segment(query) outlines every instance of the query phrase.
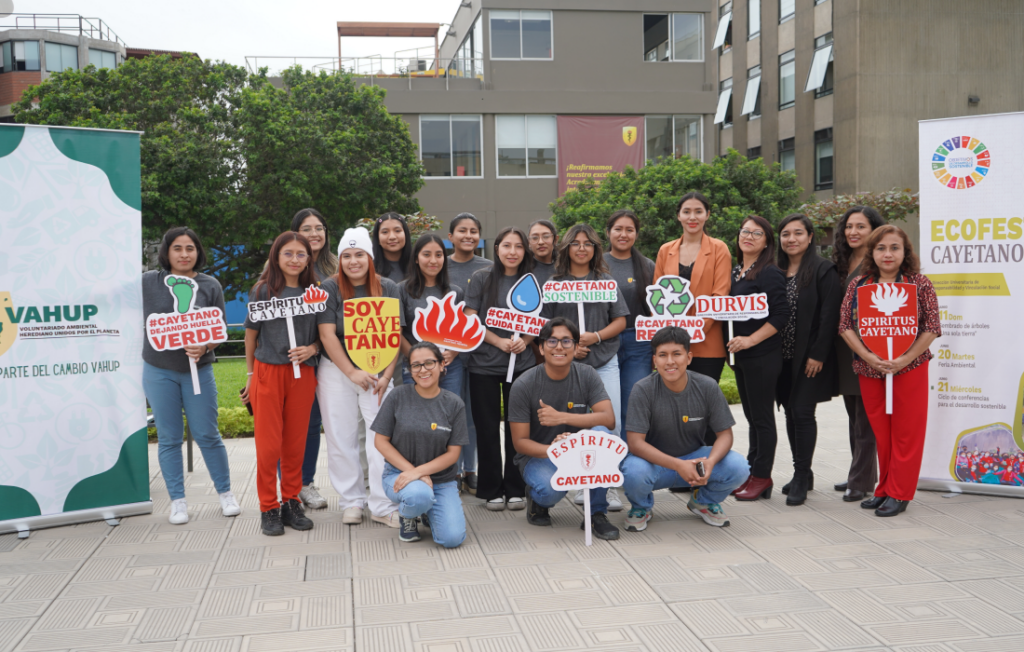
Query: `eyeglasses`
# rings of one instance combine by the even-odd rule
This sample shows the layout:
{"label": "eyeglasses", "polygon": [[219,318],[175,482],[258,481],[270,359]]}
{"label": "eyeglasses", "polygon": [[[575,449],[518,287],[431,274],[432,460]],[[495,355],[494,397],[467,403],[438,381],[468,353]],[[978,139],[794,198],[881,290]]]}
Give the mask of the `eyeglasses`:
{"label": "eyeglasses", "polygon": [[740,235],[750,237],[754,239],[761,239],[766,234],[762,231],[751,231],[747,229],[740,230]]}
{"label": "eyeglasses", "polygon": [[299,262],[303,262],[308,257],[306,253],[295,253],[288,251],[281,253],[286,259],[290,260],[294,259]]}
{"label": "eyeglasses", "polygon": [[307,233],[313,233],[322,234],[326,232],[326,229],[322,226],[318,226],[312,227],[308,226],[306,227],[302,227],[299,232],[304,234]]}
{"label": "eyeglasses", "polygon": [[528,236],[531,242],[536,242],[543,241],[547,242],[553,240],[553,234],[549,233],[545,234],[537,234]]}
{"label": "eyeglasses", "polygon": [[410,368],[413,373],[419,372],[420,370],[425,369],[428,371],[434,370],[438,363],[437,361],[432,359],[422,363],[411,363]]}
{"label": "eyeglasses", "polygon": [[544,341],[547,348],[556,348],[560,344],[566,349],[574,347],[576,344],[576,340],[569,338],[564,338],[560,339],[554,338],[549,338]]}
{"label": "eyeglasses", "polygon": [[588,249],[593,249],[596,245],[592,242],[582,242],[574,241],[569,243],[569,247],[573,249],[578,249],[581,247]]}

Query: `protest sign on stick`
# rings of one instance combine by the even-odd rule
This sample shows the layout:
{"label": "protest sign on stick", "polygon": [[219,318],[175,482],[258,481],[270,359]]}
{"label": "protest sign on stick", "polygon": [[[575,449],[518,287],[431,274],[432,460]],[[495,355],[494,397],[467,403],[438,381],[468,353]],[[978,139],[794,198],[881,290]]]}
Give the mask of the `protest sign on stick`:
{"label": "protest sign on stick", "polygon": [[344,334],[344,346],[353,364],[371,374],[376,375],[383,371],[395,358],[400,350],[401,340],[401,307],[399,299],[386,297],[368,297],[364,298],[345,300],[343,306]]}
{"label": "protest sign on stick", "polygon": [[[696,298],[696,314],[700,317],[726,322],[727,331],[726,344],[732,339],[732,322],[764,318],[768,316],[769,312],[766,292],[748,295],[730,296],[713,296],[703,295]],[[734,354],[729,351],[729,365],[735,364]]]}
{"label": "protest sign on stick", "polygon": [[704,338],[703,326],[705,321],[701,318],[684,315],[694,302],[687,279],[676,276],[663,276],[656,283],[646,288],[646,299],[651,315],[650,317],[641,315],[636,317],[636,341],[650,341],[657,332],[663,328],[671,326],[683,328],[689,333],[692,343],[702,342]]}
{"label": "protest sign on stick", "polygon": [[467,316],[465,312],[465,301],[456,303],[456,292],[450,292],[441,298],[427,297],[428,308],[416,308],[415,312],[416,316],[412,326],[413,334],[417,340],[435,343],[441,350],[450,349],[461,353],[474,350],[482,344],[486,330],[477,315]]}
{"label": "protest sign on stick", "polygon": [[586,332],[584,304],[589,303],[613,303],[617,301],[617,284],[615,280],[598,280],[600,281],[582,280],[560,281],[554,280],[546,282],[543,289],[543,303],[576,303],[578,312],[578,326],[581,333]]}
{"label": "protest sign on stick", "polygon": [[[893,360],[904,354],[913,345],[918,333],[918,316],[917,285],[905,283],[879,283],[866,285],[857,288],[857,322],[859,335],[867,348],[884,360]],[[892,396],[893,374],[886,374],[886,414],[892,414]]]}
{"label": "protest sign on stick", "polygon": [[552,444],[547,451],[548,459],[558,468],[550,481],[553,489],[562,492],[572,489],[583,489],[584,503],[585,542],[588,547],[592,544],[589,489],[604,487],[615,487],[623,485],[623,475],[618,466],[628,453],[628,446],[625,440],[603,431],[593,430],[582,430]]}
{"label": "protest sign on stick", "polygon": [[[504,309],[493,307],[488,310],[485,322],[488,326],[513,332],[512,341],[518,340],[520,334],[537,336],[547,320],[538,316],[543,305],[540,287],[533,274],[526,274],[510,289],[506,298],[506,303],[511,309]],[[505,382],[511,382],[515,370],[516,354],[511,353]]]}
{"label": "protest sign on stick", "polygon": [[[297,345],[294,327],[294,317],[324,312],[326,308],[327,292],[311,284],[300,297],[277,298],[261,301],[251,301],[247,306],[249,319],[254,322],[278,319],[285,319],[289,340],[289,348],[294,349]],[[300,363],[292,363],[295,379],[301,378]]]}

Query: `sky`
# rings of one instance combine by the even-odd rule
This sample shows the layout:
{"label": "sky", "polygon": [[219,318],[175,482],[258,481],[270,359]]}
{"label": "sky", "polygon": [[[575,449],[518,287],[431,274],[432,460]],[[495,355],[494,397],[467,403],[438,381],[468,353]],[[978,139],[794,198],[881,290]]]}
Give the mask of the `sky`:
{"label": "sky", "polygon": [[[335,26],[337,21],[451,22],[461,0],[179,0],[172,3],[136,0],[13,0],[15,13],[67,13],[102,19],[130,47],[195,52],[205,59],[222,60],[245,66],[246,56],[284,56],[337,57],[338,45]],[[347,37],[342,40],[343,56],[391,55],[398,50],[421,46],[433,50],[433,39],[370,38]],[[442,39],[447,26],[441,26]],[[0,19],[1,25],[11,19]]]}

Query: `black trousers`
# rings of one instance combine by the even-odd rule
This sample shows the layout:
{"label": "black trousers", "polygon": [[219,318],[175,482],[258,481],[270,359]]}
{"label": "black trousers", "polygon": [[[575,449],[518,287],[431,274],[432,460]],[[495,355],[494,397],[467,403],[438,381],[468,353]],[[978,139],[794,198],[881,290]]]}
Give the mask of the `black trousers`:
{"label": "black trousers", "polygon": [[784,360],[779,378],[778,396],[785,410],[787,433],[793,457],[795,475],[808,474],[811,469],[814,451],[816,446],[817,428],[815,413],[817,404],[813,396],[812,388],[816,379],[807,377],[801,368],[794,382],[792,374],[793,360]]}
{"label": "black trousers", "polygon": [[[700,358],[694,357],[688,367],[688,370],[705,375],[715,380],[716,383],[720,382],[724,367],[726,358]],[[704,440],[705,445],[713,446],[717,438],[716,434],[709,424],[706,429]]]}
{"label": "black trousers", "polygon": [[751,475],[758,478],[771,478],[777,444],[777,433],[773,408],[774,406],[776,385],[782,366],[781,348],[763,355],[749,358],[736,358],[736,363],[733,368],[735,373],[743,411],[749,425],[749,450],[747,458],[751,468]]}
{"label": "black trousers", "polygon": [[[506,410],[503,420],[502,405],[509,407],[511,384],[505,382],[505,375],[494,376],[471,373],[471,406],[477,434],[478,474],[477,497],[486,500],[497,498],[525,497],[525,483],[518,468],[513,461],[516,454],[513,444]],[[504,463],[502,459],[502,440],[500,428],[504,422]],[[512,382],[519,378],[515,375]]]}
{"label": "black trousers", "polygon": [[852,457],[848,480],[848,489],[869,493],[873,492],[878,479],[878,472],[876,448],[876,440],[864,407],[861,395],[844,395],[843,397],[849,420],[849,429]]}

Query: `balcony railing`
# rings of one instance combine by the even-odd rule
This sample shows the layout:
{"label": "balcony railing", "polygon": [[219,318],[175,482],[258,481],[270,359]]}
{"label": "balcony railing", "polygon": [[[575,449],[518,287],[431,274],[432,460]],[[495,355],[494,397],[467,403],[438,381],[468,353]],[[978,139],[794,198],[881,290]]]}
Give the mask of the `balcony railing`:
{"label": "balcony railing", "polygon": [[24,14],[14,13],[0,19],[0,31],[12,29],[31,30],[42,30],[88,37],[93,39],[114,42],[126,48],[126,45],[110,28],[103,20],[74,14]]}
{"label": "balcony railing", "polygon": [[[483,61],[478,59],[453,58],[436,60],[432,57],[393,57],[373,56],[348,58],[322,57],[247,56],[246,65],[249,71],[254,73],[262,68],[267,68],[270,75],[279,75],[284,69],[297,65],[313,71],[342,72],[361,77],[407,79],[411,85],[413,79],[442,78],[475,78],[483,81]],[[440,69],[435,65],[440,62]]]}

